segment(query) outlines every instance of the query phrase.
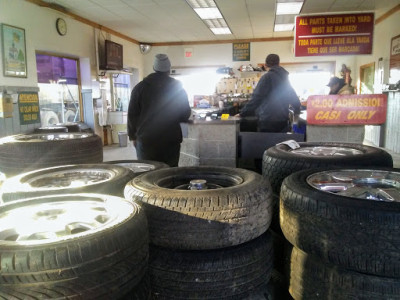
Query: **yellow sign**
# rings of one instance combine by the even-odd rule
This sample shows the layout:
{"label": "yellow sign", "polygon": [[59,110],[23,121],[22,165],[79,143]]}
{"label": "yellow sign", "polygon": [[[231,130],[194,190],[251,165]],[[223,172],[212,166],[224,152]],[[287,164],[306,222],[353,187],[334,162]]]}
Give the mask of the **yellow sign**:
{"label": "yellow sign", "polygon": [[38,123],[40,123],[40,115],[39,100],[38,93],[34,92],[21,92],[18,96],[19,111],[20,119],[20,124],[23,125]]}
{"label": "yellow sign", "polygon": [[8,118],[12,117],[13,111],[13,103],[11,95],[4,93],[0,99],[0,118]]}
{"label": "yellow sign", "polygon": [[228,120],[229,118],[229,114],[222,114],[221,116],[221,120]]}

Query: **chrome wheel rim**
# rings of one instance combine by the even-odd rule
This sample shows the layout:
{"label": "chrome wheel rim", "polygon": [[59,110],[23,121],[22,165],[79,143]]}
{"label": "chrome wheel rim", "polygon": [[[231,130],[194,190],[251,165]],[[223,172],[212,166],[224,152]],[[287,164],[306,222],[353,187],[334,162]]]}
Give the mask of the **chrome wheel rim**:
{"label": "chrome wheel rim", "polygon": [[107,181],[116,176],[116,173],[110,170],[98,169],[81,169],[77,169],[63,170],[48,172],[42,175],[34,174],[28,175],[22,180],[24,184],[26,184],[33,188],[38,189],[47,189],[70,188],[74,188],[97,184],[103,183]]}
{"label": "chrome wheel rim", "polygon": [[378,201],[393,202],[400,202],[400,173],[380,170],[333,170],[329,171],[318,172],[307,177],[307,183],[311,186],[321,191],[347,197]]}
{"label": "chrome wheel rim", "polygon": [[335,147],[320,146],[316,147],[301,147],[297,149],[290,150],[291,153],[310,156],[341,156],[358,155],[363,154],[363,152],[357,149],[353,148],[339,147]]}
{"label": "chrome wheel rim", "polygon": [[48,134],[36,133],[38,134],[23,135],[15,137],[13,138],[17,141],[28,141],[32,142],[37,141],[53,141],[62,140],[79,139],[86,138],[90,136],[92,136],[92,134],[82,133],[77,134],[75,133],[46,133]]}
{"label": "chrome wheel rim", "polygon": [[207,182],[206,180],[202,179],[191,179],[189,183],[180,185],[176,187],[175,188],[175,189],[186,190],[200,190],[217,189],[222,188],[222,186],[218,184]]}
{"label": "chrome wheel rim", "polygon": [[150,171],[155,169],[154,165],[142,163],[118,163],[118,165],[122,166],[131,170],[135,173],[140,173]]}
{"label": "chrome wheel rim", "polygon": [[13,205],[4,206],[0,216],[0,244],[40,244],[80,237],[100,231],[107,227],[112,227],[124,221],[133,211],[133,205],[127,201],[123,201],[117,197],[105,196],[105,200],[93,197],[71,199],[74,195],[68,195],[69,200],[61,200],[62,197],[56,198],[49,198],[49,202],[26,201],[24,206],[16,207]]}

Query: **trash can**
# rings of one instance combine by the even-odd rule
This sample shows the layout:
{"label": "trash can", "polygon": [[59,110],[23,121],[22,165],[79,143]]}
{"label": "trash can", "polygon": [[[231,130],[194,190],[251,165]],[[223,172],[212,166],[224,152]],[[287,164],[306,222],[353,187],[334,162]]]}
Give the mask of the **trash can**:
{"label": "trash can", "polygon": [[122,147],[127,147],[127,141],[128,139],[127,132],[120,131],[119,133],[118,131],[119,146]]}

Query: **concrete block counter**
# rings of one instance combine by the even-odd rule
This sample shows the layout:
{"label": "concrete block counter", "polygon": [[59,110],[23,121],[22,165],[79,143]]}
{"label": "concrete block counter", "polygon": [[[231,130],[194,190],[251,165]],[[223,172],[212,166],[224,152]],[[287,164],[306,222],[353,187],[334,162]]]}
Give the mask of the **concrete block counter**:
{"label": "concrete block counter", "polygon": [[209,118],[195,118],[186,123],[181,124],[184,138],[181,147],[179,166],[192,166],[209,165],[231,167],[236,167],[237,161],[237,154],[238,136],[240,119],[235,117],[230,117],[225,120],[217,119],[213,119]]}

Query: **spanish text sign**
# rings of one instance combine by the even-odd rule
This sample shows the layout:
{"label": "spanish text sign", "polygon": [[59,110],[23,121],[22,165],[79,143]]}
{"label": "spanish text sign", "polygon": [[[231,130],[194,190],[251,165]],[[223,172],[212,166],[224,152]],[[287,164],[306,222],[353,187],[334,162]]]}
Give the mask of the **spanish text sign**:
{"label": "spanish text sign", "polygon": [[18,101],[20,120],[20,124],[23,125],[38,123],[40,122],[40,117],[39,100],[38,93],[36,92],[20,92],[18,95]]}
{"label": "spanish text sign", "polygon": [[310,96],[307,100],[307,124],[330,125],[373,125],[382,124],[386,122],[387,102],[387,95],[383,94],[371,94],[367,95],[316,95]]}
{"label": "spanish text sign", "polygon": [[295,43],[295,56],[315,56],[338,55],[348,55],[371,54],[372,50],[374,22],[374,13],[358,13],[356,14],[345,14],[301,16],[296,16]]}

